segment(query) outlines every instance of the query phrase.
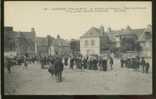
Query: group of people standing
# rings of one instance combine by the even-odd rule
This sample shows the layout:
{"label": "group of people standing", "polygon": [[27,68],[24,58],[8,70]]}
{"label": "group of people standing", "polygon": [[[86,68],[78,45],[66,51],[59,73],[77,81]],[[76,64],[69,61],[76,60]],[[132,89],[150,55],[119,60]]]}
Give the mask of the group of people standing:
{"label": "group of people standing", "polygon": [[[76,68],[82,70],[80,71],[85,71],[86,69],[91,70],[95,70],[108,71],[108,69],[113,70],[114,60],[114,58],[108,55],[106,56],[84,56],[80,55],[74,56],[65,56],[53,55],[55,56],[51,56],[45,57],[47,56],[41,57],[30,57],[24,56],[24,57],[20,59],[16,57],[15,59],[16,61],[11,60],[13,59],[6,58],[6,66],[9,73],[11,73],[11,67],[14,65],[21,64],[19,65],[23,64],[26,69],[28,66],[28,64],[34,64],[37,62],[39,62],[41,64],[41,68],[44,69],[45,67],[45,65],[49,65],[48,70],[51,75],[56,77],[56,81],[61,82],[62,80],[62,73],[64,69],[64,65],[65,67],[69,66],[69,68],[73,70],[74,69]],[[150,66],[149,62],[145,61],[145,59],[143,56],[142,58],[137,56],[138,57],[132,58],[123,58],[125,57],[120,58],[121,68],[125,67],[128,68],[132,68],[138,71],[141,70],[142,70],[143,73],[148,73],[149,71]]]}
{"label": "group of people standing", "polygon": [[35,64],[35,63],[37,60],[35,56],[31,57],[26,56],[20,57],[14,56],[16,57],[9,58],[11,57],[5,57],[4,59],[4,63],[9,73],[11,73],[11,68],[16,65],[17,65],[21,66],[23,63],[24,68],[28,68],[28,64]]}
{"label": "group of people standing", "polygon": [[145,61],[145,58],[144,57],[140,58],[141,57],[137,56],[134,58],[127,58],[127,59],[125,58],[121,58],[120,63],[121,61],[121,68],[125,67],[130,68],[132,68],[138,71],[140,70],[144,73],[148,73],[149,71],[150,66],[149,62]]}
{"label": "group of people standing", "polygon": [[[50,56],[46,58],[44,57],[41,58],[41,68],[45,67],[44,66],[44,65],[49,64],[49,68],[48,69],[49,73],[53,76],[55,75],[56,76],[56,80],[59,82],[63,81],[62,80],[62,74],[64,67],[69,66],[69,68],[73,70],[73,69],[77,68],[75,69],[80,69],[82,71],[86,70],[84,69],[94,70],[98,70],[98,68],[101,70],[106,71],[108,70],[108,66],[111,66],[110,67],[112,71],[113,67],[113,58],[111,57],[108,58],[90,57],[89,56],[85,57],[78,55],[80,56],[67,56],[61,57],[63,56],[59,56],[55,55],[57,56]],[[109,65],[107,64],[109,63]]]}
{"label": "group of people standing", "polygon": [[28,57],[24,56],[23,61],[25,68],[29,67],[28,66],[28,64],[35,64],[37,62],[37,58],[35,57]]}
{"label": "group of people standing", "polygon": [[[108,66],[112,67],[110,68],[113,69],[113,58],[111,57],[107,57],[109,58],[104,57],[102,58],[103,57],[91,56],[85,56],[87,57],[81,56],[76,56],[74,57],[67,57],[64,59],[65,61],[66,66],[69,65],[71,69],[74,69],[74,66],[79,69],[83,70],[87,69],[92,70],[96,70],[101,69],[99,70],[107,71]],[[69,59],[69,63],[68,61]]]}

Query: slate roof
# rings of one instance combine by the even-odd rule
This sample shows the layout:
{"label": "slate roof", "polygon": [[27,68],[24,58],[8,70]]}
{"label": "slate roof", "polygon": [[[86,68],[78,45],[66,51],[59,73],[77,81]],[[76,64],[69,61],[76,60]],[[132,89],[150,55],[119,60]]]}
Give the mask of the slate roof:
{"label": "slate roof", "polygon": [[95,27],[93,27],[89,29],[85,34],[80,37],[80,38],[87,37],[98,37],[103,36],[103,33],[100,31],[101,30]]}
{"label": "slate roof", "polygon": [[110,40],[114,42],[116,41],[115,37],[117,33],[113,32],[106,32],[107,36],[108,34],[109,40]]}
{"label": "slate roof", "polygon": [[[143,31],[145,32],[141,34],[139,38],[139,41],[152,41],[152,30],[145,29],[147,30]],[[149,34],[146,34],[147,31]],[[147,37],[148,35],[148,39]]]}
{"label": "slate roof", "polygon": [[114,37],[122,35],[120,36],[135,36],[139,39],[137,40],[143,40],[143,35],[145,35],[144,32],[148,32],[152,33],[152,29],[150,28],[143,28],[133,29],[129,28],[120,30],[113,30],[109,32],[101,33],[103,32],[99,31],[101,30],[95,27],[93,27],[89,29],[85,34],[80,37],[80,38],[91,37],[104,37],[102,36],[106,35],[104,36],[109,38],[109,40],[114,41],[117,39]]}
{"label": "slate roof", "polygon": [[35,34],[31,32],[16,32],[16,37],[21,37],[21,36],[27,39],[32,39],[33,40],[35,36]]}
{"label": "slate roof", "polygon": [[130,32],[132,33],[136,35],[138,36],[136,37],[140,37],[140,36],[144,31],[146,29],[134,29]]}
{"label": "slate roof", "polygon": [[106,34],[113,35],[108,37],[112,38],[116,36],[121,36],[119,35],[124,36],[132,36],[136,35],[138,39],[139,37],[140,39],[140,37],[143,33],[145,29],[133,29],[129,30],[118,30],[109,32]]}
{"label": "slate roof", "polygon": [[48,42],[47,38],[41,37],[37,37],[38,45],[43,46],[48,46]]}
{"label": "slate roof", "polygon": [[66,47],[70,45],[70,42],[66,40],[62,39],[55,39],[52,45],[57,46],[66,46]]}

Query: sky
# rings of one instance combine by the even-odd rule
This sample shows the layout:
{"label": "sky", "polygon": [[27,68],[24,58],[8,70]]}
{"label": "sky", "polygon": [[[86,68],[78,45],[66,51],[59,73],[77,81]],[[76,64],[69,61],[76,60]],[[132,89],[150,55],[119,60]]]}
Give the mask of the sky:
{"label": "sky", "polygon": [[[126,28],[127,24],[128,25],[133,29],[134,28],[145,28],[147,25],[152,23],[152,3],[150,2],[131,2],[118,2],[99,2],[86,2],[88,1],[82,2],[76,2],[68,1],[64,2],[64,1],[59,2],[55,1],[33,1],[7,1],[5,2],[4,13],[4,18],[5,26],[13,26],[14,30],[17,31],[29,31],[32,29],[30,28],[35,28],[36,34],[37,36],[41,37],[41,36],[45,37],[46,35],[50,35],[54,37],[55,37],[59,34],[61,38],[68,39],[77,39],[86,32],[93,26],[99,28],[102,24],[104,27],[106,31],[108,27],[111,27],[113,31],[114,30],[118,30],[122,28]],[[82,10],[78,10],[79,8],[92,9],[94,10],[91,12],[83,12],[86,10],[80,9]],[[113,9],[117,9],[121,9],[117,11]],[[97,10],[99,9],[105,9],[103,10]],[[72,12],[74,11],[80,11],[78,12]]]}

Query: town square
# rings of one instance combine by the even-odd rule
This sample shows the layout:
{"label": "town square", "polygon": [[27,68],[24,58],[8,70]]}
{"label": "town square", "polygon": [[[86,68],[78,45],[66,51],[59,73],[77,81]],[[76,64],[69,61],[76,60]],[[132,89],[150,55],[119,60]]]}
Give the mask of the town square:
{"label": "town square", "polygon": [[[4,29],[4,93],[7,95],[121,95],[148,95],[152,94],[152,41],[151,7],[151,2],[142,2],[140,8],[136,10],[132,6],[137,6],[138,3],[134,2],[129,4],[121,2],[95,2],[86,3],[78,2],[68,2],[70,3],[56,2],[50,3],[44,2],[43,4],[39,3],[32,3],[28,2],[24,3],[18,2],[7,2],[6,5],[5,15],[6,17]],[[107,11],[102,9],[103,5],[109,8]],[[122,8],[121,3],[126,10],[121,10]],[[131,12],[130,8],[135,11]],[[72,6],[66,10],[68,6]],[[24,9],[26,13],[22,13]],[[50,11],[50,7],[52,7]],[[20,10],[16,9],[20,8]]]}

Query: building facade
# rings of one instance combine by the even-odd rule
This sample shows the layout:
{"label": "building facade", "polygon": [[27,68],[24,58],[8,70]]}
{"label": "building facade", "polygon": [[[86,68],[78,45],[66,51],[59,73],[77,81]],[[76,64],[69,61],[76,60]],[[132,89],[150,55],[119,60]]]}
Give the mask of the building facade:
{"label": "building facade", "polygon": [[80,55],[80,40],[73,39],[70,41],[70,45],[71,53],[74,55]]}
{"label": "building facade", "polygon": [[102,25],[99,29],[95,27],[93,27],[86,32],[85,34],[80,37],[80,53],[85,56],[92,55],[100,55],[106,51],[104,50],[108,50],[110,46],[109,43],[110,42],[109,39],[108,35],[104,32],[104,28]]}
{"label": "building facade", "polygon": [[[92,28],[88,30],[85,34],[80,37],[80,53],[83,55],[101,55],[107,53],[112,53],[114,49],[114,53],[119,54],[125,53],[131,51],[138,53],[143,56],[152,56],[152,27],[153,26],[149,25],[145,28],[133,29],[129,26],[128,25],[125,29],[117,30],[111,30],[111,28],[108,28],[108,29],[105,33],[103,25],[99,28],[92,27]],[[116,55],[119,56],[121,55]]]}
{"label": "building facade", "polygon": [[4,49],[5,53],[11,53],[15,56],[16,55],[26,55],[24,54],[34,55],[35,53],[35,42],[36,34],[34,28],[31,28],[33,29],[29,32],[21,32],[15,31],[14,32],[13,27],[8,27],[7,25],[4,29]]}
{"label": "building facade", "polygon": [[37,51],[37,55],[40,56],[47,56],[48,54],[48,47],[49,49],[48,44],[48,39],[44,37],[37,37],[36,41]]}
{"label": "building facade", "polygon": [[16,51],[16,47],[15,43],[16,35],[15,30],[14,32],[13,27],[7,27],[9,26],[5,27],[4,28],[4,52],[15,52]]}
{"label": "building facade", "polygon": [[70,55],[71,54],[70,43],[69,41],[63,39],[58,35],[57,34],[57,38],[53,40],[53,41],[50,45],[49,49],[48,53],[49,51],[49,55],[55,55],[56,54],[64,56],[65,55]]}
{"label": "building facade", "polygon": [[36,33],[34,28],[32,28],[30,32],[16,32],[16,47],[17,55],[26,55],[26,54],[30,56],[34,56],[36,53],[35,49],[36,37]]}
{"label": "building facade", "polygon": [[141,53],[140,51],[140,56],[151,58],[152,56],[152,25],[148,25],[144,30],[144,31],[140,37],[138,41],[140,42],[142,49]]}

